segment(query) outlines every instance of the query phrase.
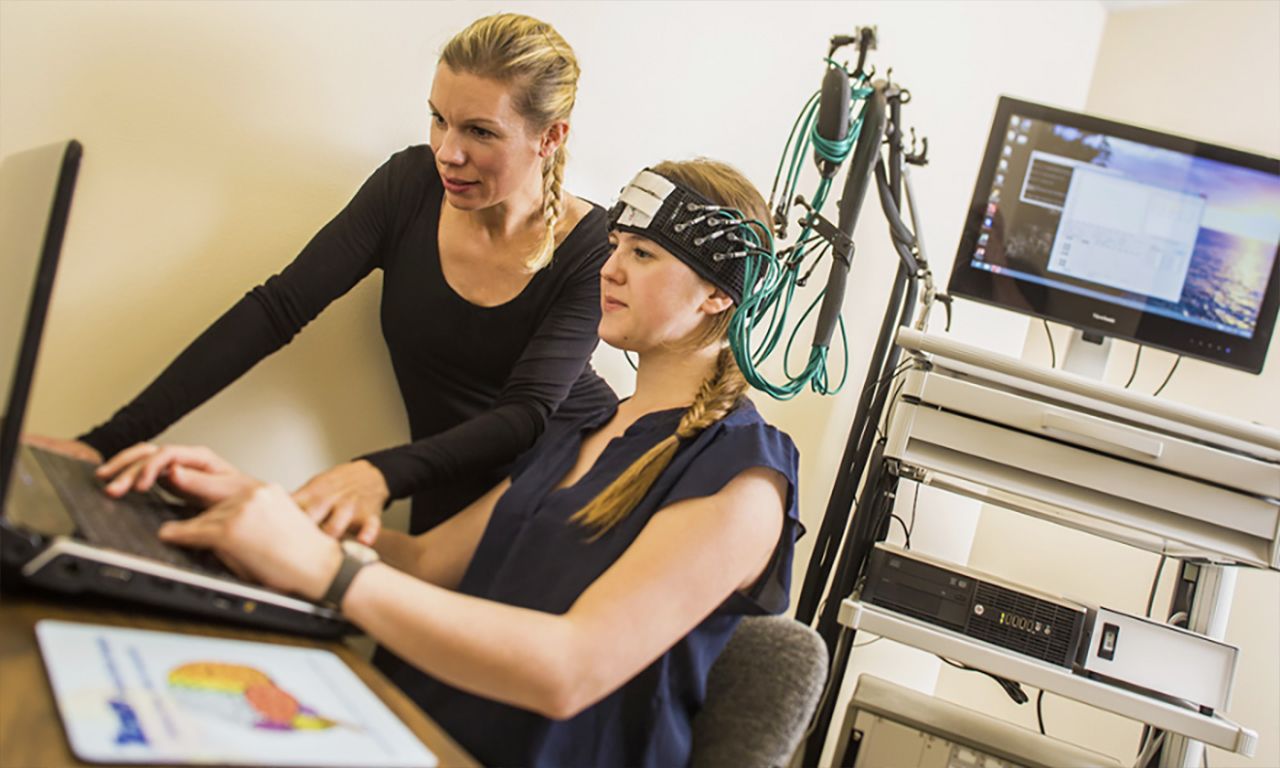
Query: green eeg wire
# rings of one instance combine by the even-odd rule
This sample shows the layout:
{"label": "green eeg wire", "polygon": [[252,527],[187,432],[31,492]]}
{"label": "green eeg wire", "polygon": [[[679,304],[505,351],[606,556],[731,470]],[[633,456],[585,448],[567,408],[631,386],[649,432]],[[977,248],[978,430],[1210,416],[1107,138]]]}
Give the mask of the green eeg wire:
{"label": "green eeg wire", "polygon": [[[806,224],[792,245],[778,252],[773,247],[772,230],[760,221],[740,221],[740,232],[757,247],[747,259],[743,298],[730,324],[729,341],[742,372],[750,384],[776,399],[789,400],[808,386],[820,394],[836,394],[842,387],[848,374],[847,338],[842,317],[838,321],[845,365],[839,383],[831,388],[827,373],[828,348],[812,347],[803,370],[793,375],[790,370],[791,349],[806,319],[822,301],[826,289],[819,292],[793,327],[783,352],[783,373],[787,380],[780,383],[771,382],[759,368],[776,348],[786,328],[788,312],[797,287],[804,283],[799,267],[812,255],[810,271],[831,247]],[[845,140],[828,141],[817,133],[820,90],[808,99],[793,125],[779,162],[772,191],[776,194],[784,165],[788,170],[782,185],[783,217],[787,201],[793,200],[801,171],[811,145],[818,156],[839,166],[849,155],[861,131],[866,98],[873,93],[866,76],[850,74],[852,104],[850,124]],[[821,212],[829,194],[833,179],[821,178],[812,197],[812,210]],[[762,243],[757,232],[768,233],[769,244]],[[841,66],[828,58],[824,61],[831,66]],[[771,194],[770,209],[775,205]]]}

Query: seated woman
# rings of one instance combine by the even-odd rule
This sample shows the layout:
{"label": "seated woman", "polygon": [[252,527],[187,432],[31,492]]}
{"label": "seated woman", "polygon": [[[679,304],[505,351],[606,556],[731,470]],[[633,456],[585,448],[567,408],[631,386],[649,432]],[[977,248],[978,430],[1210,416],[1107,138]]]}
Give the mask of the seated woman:
{"label": "seated woman", "polygon": [[620,404],[586,417],[555,419],[536,446],[516,463],[510,477],[453,518],[417,538],[386,530],[376,542],[381,562],[365,563],[358,544],[331,539],[280,489],[243,476],[203,448],[168,447],[144,461],[164,472],[170,487],[214,506],[191,520],[167,524],[160,533],[168,542],[213,549],[240,573],[274,587],[337,605],[352,622],[416,667],[414,679],[396,681],[462,745],[485,764],[675,766],[689,761],[692,719],[702,704],[708,671],[743,614],[781,612],[787,604],[793,543],[797,533],[797,452],[789,437],[766,423],[744,394],[747,387],[726,341],[728,321],[742,295],[750,237],[743,238],[746,219],[768,220],[765,202],[744,178],[724,164],[701,160],[660,165],[635,177],[611,214],[613,252],[601,271],[602,340],[639,355],[635,395]]}

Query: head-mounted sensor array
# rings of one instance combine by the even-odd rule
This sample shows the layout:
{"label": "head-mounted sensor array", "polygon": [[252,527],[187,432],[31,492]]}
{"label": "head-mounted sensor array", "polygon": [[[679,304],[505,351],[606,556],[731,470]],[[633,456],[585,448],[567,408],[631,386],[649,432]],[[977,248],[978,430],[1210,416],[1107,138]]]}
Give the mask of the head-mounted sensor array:
{"label": "head-mounted sensor array", "polygon": [[610,214],[610,228],[644,237],[666,249],[700,275],[731,297],[735,304],[740,304],[744,296],[748,258],[754,255],[770,256],[769,251],[762,247],[739,209],[713,204],[698,192],[646,168],[624,188]]}

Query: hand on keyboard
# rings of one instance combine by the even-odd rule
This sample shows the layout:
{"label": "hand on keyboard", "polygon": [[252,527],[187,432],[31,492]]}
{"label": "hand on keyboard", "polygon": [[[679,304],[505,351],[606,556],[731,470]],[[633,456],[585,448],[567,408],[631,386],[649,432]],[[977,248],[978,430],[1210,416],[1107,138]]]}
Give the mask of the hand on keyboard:
{"label": "hand on keyboard", "polygon": [[241,472],[208,448],[198,446],[158,445],[147,443],[139,443],[121,452],[96,470],[97,477],[106,482],[104,490],[108,495],[118,498],[132,490],[146,492],[156,485],[200,508],[212,506],[260,484],[256,479]]}
{"label": "hand on keyboard", "polygon": [[364,459],[334,467],[312,478],[293,494],[294,501],[331,536],[340,540],[350,531],[354,531],[357,539],[368,546],[372,546],[380,533],[381,515],[390,495],[386,481],[380,470]]}
{"label": "hand on keyboard", "polygon": [[172,544],[211,550],[238,574],[279,590],[296,593],[314,601],[321,597],[339,569],[344,556],[338,542],[324,534],[283,489],[278,486],[257,484],[189,520],[166,522],[158,531],[161,540]]}

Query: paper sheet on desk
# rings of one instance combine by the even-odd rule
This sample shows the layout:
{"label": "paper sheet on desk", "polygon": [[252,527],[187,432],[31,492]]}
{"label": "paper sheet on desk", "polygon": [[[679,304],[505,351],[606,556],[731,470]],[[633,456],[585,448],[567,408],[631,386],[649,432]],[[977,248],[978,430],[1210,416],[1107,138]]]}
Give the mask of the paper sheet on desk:
{"label": "paper sheet on desk", "polygon": [[432,768],[438,761],[334,653],[321,650],[95,625],[46,620],[36,624],[36,633],[64,727],[75,755],[90,762],[249,764],[276,766],[370,766]]}

